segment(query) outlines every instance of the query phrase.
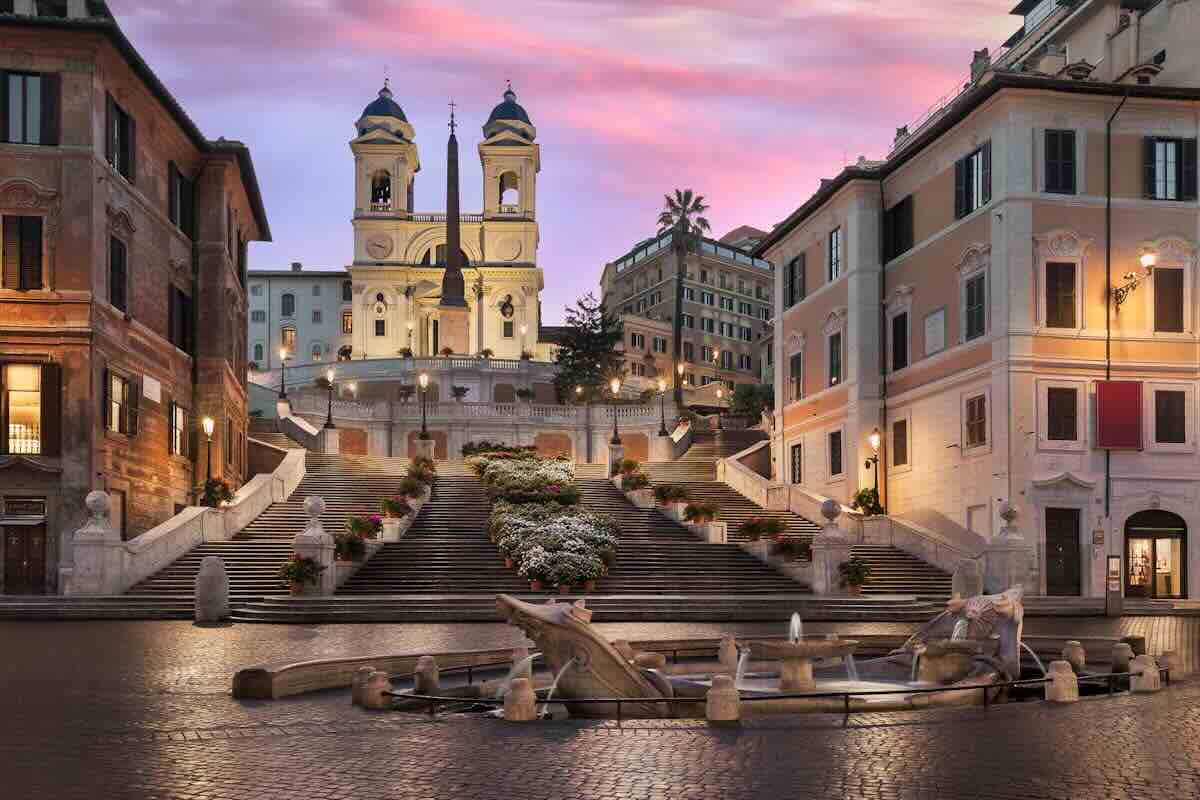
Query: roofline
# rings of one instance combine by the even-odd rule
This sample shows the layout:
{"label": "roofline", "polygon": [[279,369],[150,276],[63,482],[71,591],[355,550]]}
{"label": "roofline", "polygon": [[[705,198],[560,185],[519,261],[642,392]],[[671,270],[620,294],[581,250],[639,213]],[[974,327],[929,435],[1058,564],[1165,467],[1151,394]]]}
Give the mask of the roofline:
{"label": "roofline", "polygon": [[1126,95],[1134,99],[1174,100],[1188,102],[1200,102],[1200,88],[1126,84],[1039,77],[1009,72],[994,72],[990,78],[969,90],[936,122],[918,133],[897,152],[881,165],[873,168],[847,167],[833,179],[824,185],[801,206],[773,229],[751,254],[758,258],[765,258],[766,252],[811,215],[835,194],[855,179],[880,180],[885,179],[921,152],[927,146],[957,125],[985,102],[1003,90],[1035,90],[1083,95],[1120,97]]}
{"label": "roofline", "polygon": [[113,17],[61,18],[0,15],[0,26],[95,31],[107,35],[116,48],[159,101],[163,104],[198,150],[205,154],[231,153],[236,155],[242,179],[260,232],[259,241],[272,241],[270,229],[255,172],[248,148],[245,144],[231,140],[208,140],[137,51]]}
{"label": "roofline", "polygon": [[351,274],[346,270],[335,270],[305,269],[300,271],[286,270],[256,269],[248,269],[247,274],[248,278],[265,277],[278,277],[282,276],[293,277],[347,277]]}

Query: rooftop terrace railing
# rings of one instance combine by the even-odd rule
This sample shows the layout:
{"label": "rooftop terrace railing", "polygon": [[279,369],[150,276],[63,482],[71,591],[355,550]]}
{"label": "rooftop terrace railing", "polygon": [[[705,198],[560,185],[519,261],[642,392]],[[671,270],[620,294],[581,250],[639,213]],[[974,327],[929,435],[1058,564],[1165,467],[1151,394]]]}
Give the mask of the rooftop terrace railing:
{"label": "rooftop terrace railing", "polygon": [[[772,265],[764,259],[758,259],[743,251],[709,239],[701,239],[701,253],[732,263],[768,271],[773,269]],[[674,232],[669,232],[647,242],[614,263],[617,272],[619,273],[657,254],[671,245],[674,240]]]}

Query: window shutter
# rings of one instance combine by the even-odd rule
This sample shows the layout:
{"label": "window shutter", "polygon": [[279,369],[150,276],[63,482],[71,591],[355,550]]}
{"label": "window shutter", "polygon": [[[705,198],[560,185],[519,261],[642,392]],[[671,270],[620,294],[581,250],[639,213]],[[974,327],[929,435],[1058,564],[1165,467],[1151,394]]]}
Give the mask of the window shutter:
{"label": "window shutter", "polygon": [[114,164],[116,156],[116,141],[114,124],[116,119],[115,102],[110,93],[106,98],[105,129],[105,155],[106,161],[110,164]]}
{"label": "window shutter", "polygon": [[1180,183],[1181,193],[1181,199],[1187,201],[1193,201],[1197,199],[1197,139],[1184,139],[1181,143],[1181,157],[1180,161],[1181,169]]}
{"label": "window shutter", "polygon": [[180,212],[179,186],[180,174],[175,162],[171,161],[168,167],[168,213],[170,221],[179,226],[183,225]]}
{"label": "window shutter", "polygon": [[1156,167],[1155,150],[1156,140],[1152,137],[1145,137],[1143,149],[1144,153],[1144,197],[1151,198],[1155,197],[1156,191]]}
{"label": "window shutter", "polygon": [[141,386],[140,381],[129,380],[125,385],[127,393],[127,406],[128,434],[131,438],[136,437],[138,433],[141,392]]}
{"label": "window shutter", "polygon": [[955,214],[956,218],[961,218],[966,215],[967,201],[966,195],[968,186],[967,173],[967,161],[964,159],[956,162],[955,167]]}
{"label": "window shutter", "polygon": [[783,289],[785,302],[785,309],[791,306],[794,302],[794,298],[793,289],[797,259],[793,258],[788,263],[784,273],[784,285]]}
{"label": "window shutter", "polygon": [[19,288],[25,290],[37,290],[42,288],[42,228],[43,222],[41,217],[18,217],[20,233],[20,265]]}
{"label": "window shutter", "polygon": [[1077,188],[1076,163],[1077,159],[1076,148],[1076,134],[1074,130],[1062,132],[1061,153],[1061,167],[1064,187],[1066,192],[1070,194],[1076,194]]}
{"label": "window shutter", "polygon": [[168,454],[174,454],[176,414],[176,401],[170,400],[166,405],[168,420]]}
{"label": "window shutter", "polygon": [[113,421],[112,416],[112,405],[110,396],[111,390],[111,380],[109,371],[106,367],[101,373],[102,388],[101,395],[102,404],[101,415],[103,421],[103,425],[106,430],[111,430]]}
{"label": "window shutter", "polygon": [[6,216],[2,218],[3,234],[3,284],[4,288],[17,289],[20,285],[20,230],[21,218],[14,216]]}
{"label": "window shutter", "polygon": [[136,123],[132,118],[127,115],[126,118],[128,125],[126,163],[128,171],[126,176],[130,183],[136,185],[136,155],[137,151],[136,142]]}
{"label": "window shutter", "polygon": [[807,295],[806,284],[807,259],[805,253],[802,253],[799,258],[798,271],[798,278],[799,288],[797,293],[800,300],[803,300]]}
{"label": "window shutter", "polygon": [[983,195],[981,199],[981,205],[985,205],[991,201],[992,195],[992,152],[991,141],[985,143],[982,149],[982,187]]}
{"label": "window shutter", "polygon": [[49,457],[59,457],[61,453],[62,429],[62,391],[61,368],[58,363],[46,363],[41,368],[41,454]]}
{"label": "window shutter", "polygon": [[1058,131],[1047,130],[1044,137],[1045,146],[1044,165],[1044,190],[1049,191],[1056,191],[1061,185],[1059,168],[1060,162],[1060,139]]}
{"label": "window shutter", "polygon": [[58,146],[60,142],[61,116],[61,76],[57,73],[43,73],[41,77],[41,126],[40,137],[42,145]]}
{"label": "window shutter", "polygon": [[894,258],[896,251],[896,230],[895,232],[897,218],[900,208],[899,204],[890,209],[885,210],[883,221],[883,261],[886,262]]}
{"label": "window shutter", "polygon": [[8,72],[4,70],[0,70],[0,142],[5,142],[9,141],[9,121]]}
{"label": "window shutter", "polygon": [[178,334],[180,324],[177,291],[173,284],[168,283],[167,290],[168,326],[167,333],[167,337],[170,342],[178,348],[181,344],[181,340]]}

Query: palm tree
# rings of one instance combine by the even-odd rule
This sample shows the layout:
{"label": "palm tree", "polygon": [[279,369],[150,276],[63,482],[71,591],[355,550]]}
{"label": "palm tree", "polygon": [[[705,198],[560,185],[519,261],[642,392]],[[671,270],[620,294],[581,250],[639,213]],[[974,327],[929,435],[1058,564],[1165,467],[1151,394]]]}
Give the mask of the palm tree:
{"label": "palm tree", "polygon": [[709,208],[703,195],[695,195],[691,189],[677,190],[664,196],[665,202],[663,211],[658,216],[659,236],[671,230],[679,230],[685,237],[693,235],[699,237],[711,230],[709,222],[703,215]]}

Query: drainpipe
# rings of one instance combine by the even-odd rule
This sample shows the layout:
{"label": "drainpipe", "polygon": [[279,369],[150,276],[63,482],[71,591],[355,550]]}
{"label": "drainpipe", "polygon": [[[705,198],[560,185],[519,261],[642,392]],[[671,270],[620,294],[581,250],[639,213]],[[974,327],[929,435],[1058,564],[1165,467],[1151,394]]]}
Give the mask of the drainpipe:
{"label": "drainpipe", "polygon": [[[1105,381],[1111,380],[1111,366],[1112,300],[1113,288],[1111,268],[1112,255],[1112,129],[1115,120],[1124,107],[1130,96],[1130,89],[1126,88],[1124,96],[1107,120],[1105,145],[1106,173],[1105,239],[1106,291]],[[1105,518],[1110,519],[1111,489],[1111,449],[1105,449]]]}
{"label": "drainpipe", "polygon": [[879,363],[881,380],[879,420],[880,440],[880,451],[877,455],[882,461],[883,467],[879,484],[880,504],[886,509],[888,504],[884,502],[884,498],[890,499],[888,492],[888,471],[887,467],[888,439],[887,414],[887,342],[890,333],[887,329],[886,302],[886,256],[885,245],[886,205],[882,175],[878,183],[880,200],[879,253],[880,272],[879,287],[879,318],[880,332],[878,338],[880,344]]}

